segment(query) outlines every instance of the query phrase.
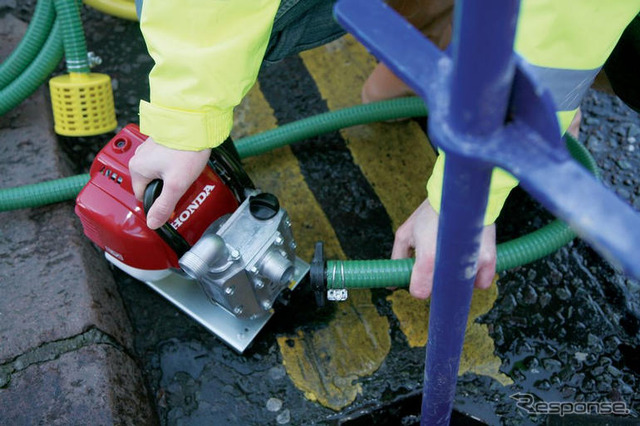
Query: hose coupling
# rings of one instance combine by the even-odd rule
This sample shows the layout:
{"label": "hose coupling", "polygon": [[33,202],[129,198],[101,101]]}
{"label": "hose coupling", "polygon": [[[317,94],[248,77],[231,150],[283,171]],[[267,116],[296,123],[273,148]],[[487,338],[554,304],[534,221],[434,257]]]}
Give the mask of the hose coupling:
{"label": "hose coupling", "polygon": [[326,260],[324,250],[324,245],[322,241],[317,241],[315,247],[314,254],[310,266],[310,270],[309,274],[311,287],[314,293],[317,307],[321,308],[325,306],[327,286],[326,277]]}
{"label": "hose coupling", "polygon": [[314,292],[317,306],[324,307],[326,301],[344,301],[348,299],[348,293],[347,289],[344,285],[344,265],[340,262],[340,274],[342,278],[342,286],[338,288],[335,287],[336,277],[336,265],[333,266],[333,276],[331,288],[328,286],[327,264],[324,251],[324,245],[322,241],[318,241],[316,244],[313,257],[310,266],[310,277],[311,287]]}

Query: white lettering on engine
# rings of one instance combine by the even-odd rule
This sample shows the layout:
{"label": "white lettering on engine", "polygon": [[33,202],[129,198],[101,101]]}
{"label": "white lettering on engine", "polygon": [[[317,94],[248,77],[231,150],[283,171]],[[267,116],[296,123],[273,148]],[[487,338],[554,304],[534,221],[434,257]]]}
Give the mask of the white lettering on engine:
{"label": "white lettering on engine", "polygon": [[174,229],[177,229],[185,223],[190,217],[204,202],[209,195],[214,189],[216,185],[206,185],[203,189],[194,199],[171,223]]}

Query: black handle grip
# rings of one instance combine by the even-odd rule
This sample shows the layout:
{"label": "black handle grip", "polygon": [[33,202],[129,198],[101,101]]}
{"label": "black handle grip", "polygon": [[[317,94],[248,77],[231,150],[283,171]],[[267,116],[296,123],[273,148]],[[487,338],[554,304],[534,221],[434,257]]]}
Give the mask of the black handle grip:
{"label": "black handle grip", "polygon": [[[176,254],[179,258],[191,248],[190,244],[167,222],[155,231],[169,246]],[[163,186],[163,180],[157,179],[151,182],[146,188],[143,197],[143,208],[146,216],[155,201],[161,194]]]}
{"label": "black handle grip", "polygon": [[155,179],[148,184],[143,195],[143,206],[145,215],[147,215],[151,207],[162,191],[163,185],[163,181],[160,179]]}

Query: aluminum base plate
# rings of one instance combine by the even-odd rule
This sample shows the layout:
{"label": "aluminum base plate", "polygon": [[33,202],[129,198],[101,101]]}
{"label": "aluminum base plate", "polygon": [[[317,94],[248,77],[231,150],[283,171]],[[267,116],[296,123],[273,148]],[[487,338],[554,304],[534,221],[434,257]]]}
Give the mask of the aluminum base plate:
{"label": "aluminum base plate", "polygon": [[[134,277],[144,282],[208,330],[217,336],[238,352],[242,353],[247,348],[274,313],[273,309],[265,315],[254,320],[238,318],[208,298],[197,281],[183,277],[176,272],[168,271],[164,276],[153,280],[145,279],[144,271],[134,270],[108,254],[105,254],[108,260]],[[309,271],[309,264],[296,257],[294,279],[289,289],[293,290]]]}

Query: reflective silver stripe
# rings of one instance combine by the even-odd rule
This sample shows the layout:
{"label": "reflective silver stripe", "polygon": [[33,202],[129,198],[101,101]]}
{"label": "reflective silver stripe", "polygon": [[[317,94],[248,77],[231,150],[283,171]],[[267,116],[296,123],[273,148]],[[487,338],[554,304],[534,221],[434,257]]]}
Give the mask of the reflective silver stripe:
{"label": "reflective silver stripe", "polygon": [[138,18],[138,21],[140,21],[141,17],[143,2],[143,0],[134,0],[135,7],[136,11],[136,14]]}
{"label": "reflective silver stripe", "polygon": [[579,107],[582,100],[601,68],[586,70],[578,70],[542,67],[528,64],[529,69],[531,70],[539,83],[550,91],[558,111],[566,111],[573,110]]}

